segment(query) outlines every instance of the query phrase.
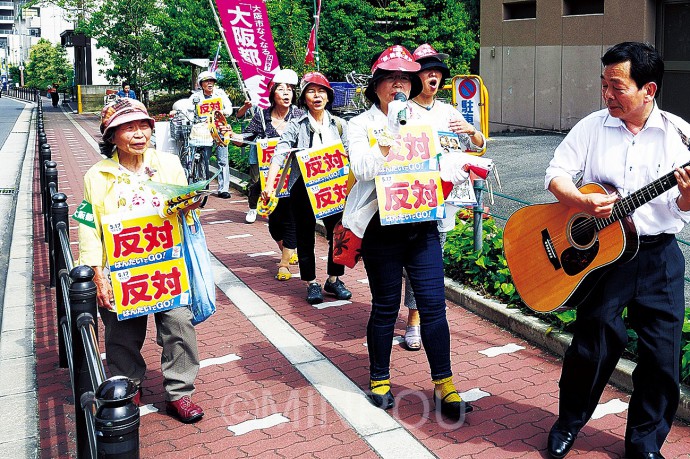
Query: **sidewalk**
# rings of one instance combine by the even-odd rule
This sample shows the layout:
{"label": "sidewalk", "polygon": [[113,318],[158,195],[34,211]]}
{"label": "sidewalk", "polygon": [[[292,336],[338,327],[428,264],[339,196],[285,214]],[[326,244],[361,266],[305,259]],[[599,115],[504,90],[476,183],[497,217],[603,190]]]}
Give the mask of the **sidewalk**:
{"label": "sidewalk", "polygon": [[[205,418],[197,424],[184,425],[164,414],[160,352],[155,342],[155,328],[152,320],[144,352],[149,369],[144,383],[140,438],[142,458],[252,457],[473,458],[546,458],[546,436],[556,417],[561,360],[448,300],[455,382],[464,399],[474,402],[475,410],[461,427],[435,415],[425,352],[410,352],[397,345],[393,347],[391,378],[397,405],[390,413],[373,408],[360,390],[368,385],[366,330],[371,298],[362,263],[342,278],[353,293],[352,301],[331,301],[314,307],[305,303],[305,285],[296,277],[285,283],[272,279],[280,256],[263,220],[245,225],[246,199],[236,192],[229,201],[211,197],[202,214],[218,290],[218,313],[197,328],[202,363],[194,400],[205,408]],[[40,432],[38,458],[76,457],[73,426],[74,410],[68,370],[58,368],[53,292],[48,285],[48,264],[36,175],[33,179],[33,264],[36,371]],[[58,168],[60,191],[67,194],[71,212],[82,199],[83,174],[97,159],[98,117],[91,115],[72,115],[44,104],[45,130]],[[568,457],[621,458],[628,395],[608,386],[594,417],[581,433]],[[662,451],[666,458],[690,458],[690,427],[676,422]],[[327,244],[323,238],[317,238],[317,255],[325,259]],[[16,450],[6,450],[0,438],[0,457],[16,457]],[[396,341],[399,345],[404,327],[404,311],[398,322]],[[319,281],[325,280],[325,260],[317,265]],[[71,240],[76,241],[76,221],[70,227]]]}

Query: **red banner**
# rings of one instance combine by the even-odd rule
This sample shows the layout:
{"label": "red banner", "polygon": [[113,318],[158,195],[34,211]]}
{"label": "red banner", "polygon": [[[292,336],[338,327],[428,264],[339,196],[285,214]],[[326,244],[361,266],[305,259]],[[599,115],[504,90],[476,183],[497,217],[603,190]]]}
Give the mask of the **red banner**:
{"label": "red banner", "polygon": [[313,64],[315,63],[315,53],[317,45],[317,37],[319,25],[321,6],[321,0],[317,0],[317,10],[315,16],[315,20],[314,25],[311,30],[306,52],[304,64],[306,65]]}
{"label": "red banner", "polygon": [[266,109],[269,105],[269,84],[275,72],[279,69],[279,65],[265,4],[263,0],[216,0],[223,30],[232,55],[236,61],[250,95],[252,103]]}

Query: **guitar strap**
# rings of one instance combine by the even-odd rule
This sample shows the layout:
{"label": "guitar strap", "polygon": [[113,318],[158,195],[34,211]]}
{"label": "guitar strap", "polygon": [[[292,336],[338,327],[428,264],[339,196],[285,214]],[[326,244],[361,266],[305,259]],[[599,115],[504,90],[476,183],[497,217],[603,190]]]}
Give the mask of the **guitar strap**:
{"label": "guitar strap", "polygon": [[664,119],[668,121],[675,129],[679,135],[684,145],[690,150],[690,140],[673,122],[663,111],[660,111],[660,112]]}

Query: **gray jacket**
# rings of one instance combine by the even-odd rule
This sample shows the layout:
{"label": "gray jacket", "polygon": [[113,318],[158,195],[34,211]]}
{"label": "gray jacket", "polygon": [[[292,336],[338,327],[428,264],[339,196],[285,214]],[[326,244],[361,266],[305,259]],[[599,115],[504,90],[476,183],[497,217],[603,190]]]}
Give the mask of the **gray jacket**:
{"label": "gray jacket", "polygon": [[[314,132],[309,122],[307,113],[297,118],[293,118],[289,123],[280,138],[270,164],[276,163],[280,165],[284,164],[287,156],[290,154],[292,149],[306,149],[312,146]],[[347,121],[328,113],[330,123],[329,128],[331,133],[334,138],[340,138],[347,153],[349,148],[347,133]],[[291,171],[288,186],[290,190],[294,184],[301,176],[298,160],[295,155],[292,155],[291,166]]]}

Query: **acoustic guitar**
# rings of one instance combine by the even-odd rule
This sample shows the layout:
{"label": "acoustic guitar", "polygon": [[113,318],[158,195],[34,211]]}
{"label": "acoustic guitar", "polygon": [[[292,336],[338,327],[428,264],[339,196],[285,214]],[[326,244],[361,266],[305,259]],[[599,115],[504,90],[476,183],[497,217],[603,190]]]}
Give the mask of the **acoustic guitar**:
{"label": "acoustic guitar", "polygon": [[[517,291],[525,304],[536,312],[549,312],[566,307],[575,307],[585,299],[595,284],[608,269],[632,259],[637,253],[639,246],[639,238],[631,216],[634,210],[677,185],[677,180],[671,172],[616,202],[610,218],[596,218],[579,210],[560,203],[539,204],[523,207],[511,215],[504,228],[504,253]],[[615,187],[607,184],[590,183],[578,188],[582,193],[617,193]],[[680,167],[689,166],[689,162]]]}

